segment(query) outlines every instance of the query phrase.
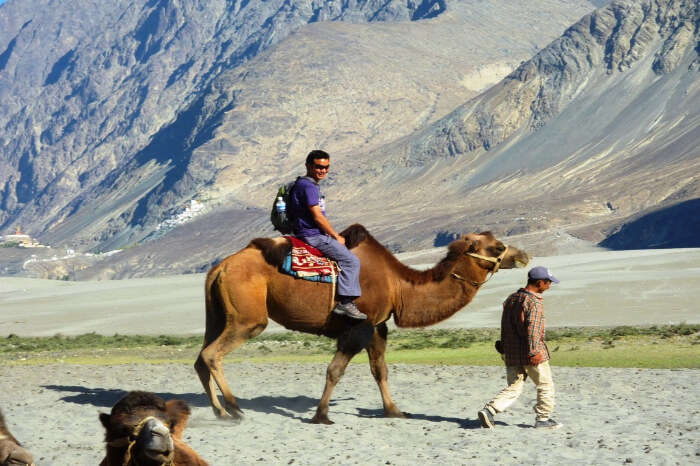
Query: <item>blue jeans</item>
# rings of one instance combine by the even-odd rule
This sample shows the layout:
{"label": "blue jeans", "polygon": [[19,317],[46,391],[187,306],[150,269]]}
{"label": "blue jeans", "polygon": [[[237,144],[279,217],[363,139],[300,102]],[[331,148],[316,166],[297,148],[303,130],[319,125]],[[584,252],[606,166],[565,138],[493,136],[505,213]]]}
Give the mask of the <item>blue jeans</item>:
{"label": "blue jeans", "polygon": [[361,291],[359,279],[360,267],[360,262],[356,255],[341,243],[327,235],[316,235],[318,236],[301,237],[302,240],[321,251],[326,256],[336,261],[339,265],[341,269],[337,282],[337,294],[340,296],[353,297],[357,297],[361,296]]}

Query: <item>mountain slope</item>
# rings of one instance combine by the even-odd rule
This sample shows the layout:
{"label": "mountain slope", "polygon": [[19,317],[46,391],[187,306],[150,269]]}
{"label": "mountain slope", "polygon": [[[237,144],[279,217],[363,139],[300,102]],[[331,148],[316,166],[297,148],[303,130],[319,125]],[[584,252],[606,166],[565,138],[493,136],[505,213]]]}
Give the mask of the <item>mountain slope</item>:
{"label": "mountain slope", "polygon": [[[507,1],[489,2],[425,0],[419,2],[274,0],[263,2],[220,1],[201,3],[173,0],[97,3],[84,0],[75,5],[81,16],[63,8],[53,9],[47,0],[28,0],[5,5],[0,13],[0,49],[5,48],[0,76],[0,229],[11,230],[16,224],[51,244],[70,244],[79,248],[109,249],[140,241],[192,197],[244,208],[266,204],[269,185],[294,174],[309,147],[324,146],[337,154],[370,149],[405,136],[446,114],[485,86],[498,80],[593,6],[584,0],[537,0],[526,9]],[[273,154],[274,164],[259,163]]]}
{"label": "mountain slope", "polygon": [[[538,255],[570,252],[578,238],[599,241],[641,213],[657,210],[663,214],[643,217],[612,236],[609,247],[640,246],[629,239],[642,230],[645,245],[687,245],[683,231],[695,232],[689,208],[700,195],[700,81],[698,74],[698,7],[689,2],[669,1],[665,2],[616,2],[582,18],[560,37],[497,84],[422,130],[366,154],[359,152],[332,159],[335,175],[326,184],[332,221],[340,226],[360,221],[394,250],[426,248],[453,234],[489,228]],[[172,260],[174,244],[182,245],[193,257],[206,248],[215,260],[243,245],[249,237],[270,233],[265,210],[214,212],[172,232],[161,242],[146,243],[85,271],[85,276],[111,277],[154,273],[149,264],[163,274]],[[189,262],[189,269],[181,262],[177,270],[204,270],[209,264]],[[248,183],[250,192],[263,198],[264,186],[253,181]],[[226,234],[241,241],[230,241],[224,246],[211,239]],[[148,253],[155,257],[142,266],[136,262]]]}
{"label": "mountain slope", "polygon": [[[96,2],[85,0],[59,5],[47,0],[28,0],[5,4],[0,12],[0,217],[0,229],[19,222],[35,234],[51,228],[80,209],[81,200],[75,198],[110,184],[117,173],[146,147],[159,130],[185,121],[200,97],[201,91],[223,70],[237,67],[307,23],[325,20],[340,21],[380,21],[415,20],[440,13],[442,1],[426,0],[405,5],[400,2],[375,1],[332,3],[300,0],[183,2],[179,0],[168,0]],[[139,197],[152,179],[162,178],[168,160],[167,147],[159,148],[152,167],[142,172],[132,186],[123,188],[128,197]],[[112,202],[113,209],[132,201]]]}
{"label": "mountain slope", "polygon": [[[103,172],[98,183],[72,196],[44,237],[56,243],[77,241],[106,248],[141,240],[140,244],[83,271],[82,278],[108,278],[202,270],[255,235],[272,234],[266,216],[272,186],[298,172],[307,149],[320,146],[333,151],[333,170],[326,184],[332,222],[340,227],[360,221],[393,250],[424,248],[455,233],[486,229],[510,236],[536,254],[551,253],[558,238],[600,241],[646,211],[677,212],[700,195],[700,66],[698,3],[679,0],[617,1],[588,14],[495,85],[488,87],[514,56],[496,46],[480,57],[488,67],[452,66],[454,50],[476,48],[468,29],[458,41],[454,31],[476,12],[458,9],[471,2],[447,3],[445,11],[404,28],[399,24],[314,24],[299,30],[247,61],[218,72],[176,114],[117,167]],[[212,210],[169,233],[156,227],[184,201],[199,196]],[[41,210],[41,200],[19,210],[12,221],[31,221]],[[456,20],[456,29],[431,43],[413,39],[445,29]],[[410,61],[413,80],[391,78],[395,67]],[[649,239],[651,218],[644,228],[647,244],[669,244],[670,238]],[[444,81],[427,79],[431,67],[446,74]],[[388,48],[365,53],[366,44],[393,45]],[[353,45],[348,55],[341,54],[347,42]],[[475,97],[479,84],[488,88]],[[434,51],[446,49],[445,60]]]}
{"label": "mountain slope", "polygon": [[[441,223],[445,230],[463,231],[464,222],[511,234],[559,228],[595,240],[601,240],[608,230],[632,214],[654,207],[668,205],[700,196],[700,94],[698,34],[698,3],[686,1],[615,2],[583,18],[556,40],[492,88],[418,134],[373,154],[376,163],[374,176],[385,192],[401,192],[401,203],[381,204],[381,208],[403,219],[422,205],[426,223]],[[416,236],[415,229],[404,233],[393,224],[386,237],[403,243]],[[380,208],[380,204],[364,203],[368,211]],[[357,191],[355,200],[365,195]],[[405,190],[408,184],[418,189]],[[372,185],[365,189],[381,189]]]}

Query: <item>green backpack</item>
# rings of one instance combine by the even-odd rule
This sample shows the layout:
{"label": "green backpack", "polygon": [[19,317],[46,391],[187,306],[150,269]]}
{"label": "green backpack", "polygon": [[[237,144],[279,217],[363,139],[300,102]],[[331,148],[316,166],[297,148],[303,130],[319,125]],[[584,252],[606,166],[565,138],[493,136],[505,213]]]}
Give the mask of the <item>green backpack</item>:
{"label": "green backpack", "polygon": [[286,209],[289,204],[289,195],[297,180],[281,185],[280,185],[271,209],[270,219],[274,229],[285,235],[293,233],[293,224],[292,220],[288,214]]}

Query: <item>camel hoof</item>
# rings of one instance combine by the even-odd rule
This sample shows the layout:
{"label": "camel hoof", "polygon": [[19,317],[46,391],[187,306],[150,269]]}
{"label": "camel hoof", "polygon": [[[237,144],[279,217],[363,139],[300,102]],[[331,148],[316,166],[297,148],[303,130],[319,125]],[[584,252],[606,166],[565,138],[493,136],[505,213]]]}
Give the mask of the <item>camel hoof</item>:
{"label": "camel hoof", "polygon": [[221,412],[216,410],[214,412],[218,419],[227,421],[231,421],[236,423],[242,421],[244,417],[243,412],[239,409],[233,409],[229,408],[228,410],[222,410]]}
{"label": "camel hoof", "polygon": [[314,424],[318,424],[331,425],[335,423],[327,417],[327,415],[320,415],[317,413],[311,420],[310,422]]}
{"label": "camel hoof", "polygon": [[385,413],[385,417],[389,418],[393,418],[406,419],[412,418],[411,414],[409,413],[399,411],[395,411],[393,412],[389,412]]}

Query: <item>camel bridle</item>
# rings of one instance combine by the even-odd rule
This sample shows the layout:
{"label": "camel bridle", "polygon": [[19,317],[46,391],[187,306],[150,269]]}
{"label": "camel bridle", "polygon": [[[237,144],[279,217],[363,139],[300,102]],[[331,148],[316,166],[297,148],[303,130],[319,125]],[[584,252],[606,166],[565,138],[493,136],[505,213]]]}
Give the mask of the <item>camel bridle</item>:
{"label": "camel bridle", "polygon": [[[132,451],[135,444],[141,431],[149,420],[159,420],[153,416],[147,416],[139,422],[128,436],[115,439],[107,443],[108,446],[118,448],[127,446],[127,450],[125,454],[122,466],[139,466],[132,454]],[[173,459],[171,459],[161,464],[161,466],[171,466]]]}
{"label": "camel bridle", "polygon": [[480,282],[468,279],[454,272],[450,275],[455,279],[469,283],[473,286],[478,287],[484,284],[492,278],[499,269],[508,251],[509,247],[510,246],[506,245],[504,251],[496,257],[491,257],[469,252],[464,252],[465,255],[478,259],[486,261],[494,265],[492,268],[488,270],[486,279]]}

